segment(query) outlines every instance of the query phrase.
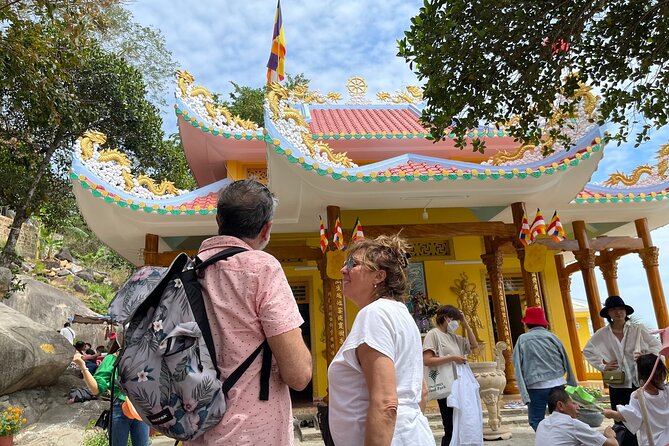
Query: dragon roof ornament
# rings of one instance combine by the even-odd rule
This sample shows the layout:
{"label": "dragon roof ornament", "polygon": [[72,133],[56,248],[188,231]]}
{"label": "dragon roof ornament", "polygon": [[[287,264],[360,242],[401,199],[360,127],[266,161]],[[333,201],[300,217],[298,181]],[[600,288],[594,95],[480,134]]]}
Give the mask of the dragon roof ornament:
{"label": "dragon roof ornament", "polygon": [[107,183],[132,195],[144,199],[163,199],[172,198],[187,192],[176,188],[172,182],[164,180],[158,184],[147,175],[140,175],[135,178],[131,169],[131,162],[127,155],[115,149],[99,150],[102,145],[106,144],[106,135],[96,131],[88,131],[74,143],[74,153],[90,171],[94,173]]}
{"label": "dragon roof ornament", "polygon": [[[579,81],[579,88],[575,90],[569,99],[580,99],[576,115],[566,115],[553,105],[553,113],[550,119],[544,124],[544,136],[538,145],[531,144],[521,145],[513,151],[500,151],[488,160],[487,164],[498,166],[503,165],[515,165],[538,161],[544,158],[545,153],[556,151],[562,151],[567,149],[550,134],[550,130],[556,128],[560,120],[569,119],[571,124],[560,129],[561,133],[568,137],[573,141],[577,140],[591,130],[597,117],[596,108],[599,97],[592,93],[592,87]],[[519,118],[515,116],[508,121],[498,125],[501,127],[509,127],[518,123]]]}
{"label": "dragon roof ornament", "polygon": [[244,133],[248,131],[257,132],[262,130],[256,123],[232,114],[227,108],[215,102],[213,94],[204,87],[194,85],[195,80],[191,73],[185,70],[177,70],[177,89],[176,94],[196,112],[202,116],[207,116],[211,119],[211,123],[227,132],[235,134]]}
{"label": "dragon roof ornament", "polygon": [[[669,143],[661,145],[656,157],[657,163],[653,166],[647,164],[636,167],[633,171],[631,175],[627,175],[619,171],[617,171],[609,176],[609,178],[603,182],[603,186],[608,186],[614,188],[625,188],[649,186],[665,183],[669,180]],[[642,178],[643,174],[647,177]]]}
{"label": "dragon roof ornament", "polygon": [[310,130],[303,115],[297,110],[289,106],[291,98],[295,97],[292,91],[277,83],[273,83],[269,86],[269,90],[265,102],[265,106],[268,111],[269,115],[277,129],[295,148],[303,154],[311,157],[326,166],[350,168],[358,166],[344,153],[337,153],[332,150],[327,143],[314,141]]}

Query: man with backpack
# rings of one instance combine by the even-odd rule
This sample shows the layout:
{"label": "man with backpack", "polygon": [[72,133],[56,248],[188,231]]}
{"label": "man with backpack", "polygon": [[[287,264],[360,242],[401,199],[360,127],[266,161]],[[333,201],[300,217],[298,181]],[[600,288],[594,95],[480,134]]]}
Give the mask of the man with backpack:
{"label": "man with backpack", "polygon": [[216,360],[222,379],[227,378],[260,345],[267,340],[272,351],[272,365],[269,380],[269,393],[267,401],[259,401],[261,367],[262,359],[258,356],[229,391],[227,398],[228,407],[220,423],[187,444],[192,446],[217,444],[244,445],[293,445],[292,414],[289,387],[298,390],[304,389],[312,378],[312,357],[302,338],[300,327],[303,322],[290,287],[280,264],[273,256],[262,251],[269,242],[276,201],[272,193],[262,184],[253,180],[240,180],[230,184],[220,194],[217,206],[218,235],[205,240],[200,247],[198,258],[203,261],[226,249],[237,247],[246,250],[208,266],[200,281],[216,353]]}

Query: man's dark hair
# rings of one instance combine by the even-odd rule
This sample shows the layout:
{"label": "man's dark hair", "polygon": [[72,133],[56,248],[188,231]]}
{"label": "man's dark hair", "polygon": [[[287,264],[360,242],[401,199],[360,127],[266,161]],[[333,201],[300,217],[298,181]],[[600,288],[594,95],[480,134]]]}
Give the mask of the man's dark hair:
{"label": "man's dark hair", "polygon": [[461,319],[461,315],[460,311],[455,307],[451,305],[442,305],[437,309],[436,314],[436,322],[438,326],[441,326],[447,317],[451,319],[451,320],[455,320],[459,321]]}
{"label": "man's dark hair", "polygon": [[538,327],[547,328],[543,325],[535,324],[526,324],[527,328],[530,329]]}
{"label": "man's dark hair", "polygon": [[218,234],[250,239],[257,237],[265,224],[272,219],[276,205],[276,199],[266,186],[255,180],[247,179],[233,182],[220,192],[217,205],[217,219],[219,227]]}
{"label": "man's dark hair", "polygon": [[70,322],[65,322],[63,326],[64,328],[66,327],[70,327]]}
{"label": "man's dark hair", "polygon": [[77,341],[74,345],[75,349],[80,350],[84,348],[85,344],[83,341]]}
{"label": "man's dark hair", "polygon": [[552,388],[549,393],[548,398],[548,407],[549,413],[553,413],[556,410],[558,402],[562,402],[566,404],[570,401],[571,397],[569,395],[566,391],[564,386],[558,386]]}

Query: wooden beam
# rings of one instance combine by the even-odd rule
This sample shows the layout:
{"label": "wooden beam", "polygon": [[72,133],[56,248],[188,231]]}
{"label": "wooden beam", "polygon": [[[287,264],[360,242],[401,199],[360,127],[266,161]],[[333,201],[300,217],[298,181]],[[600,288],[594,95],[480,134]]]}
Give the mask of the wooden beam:
{"label": "wooden beam", "polygon": [[566,271],[563,257],[561,254],[554,257],[559,282],[562,301],[566,319],[570,343],[572,350],[577,378],[580,382],[586,379],[586,373],[583,354],[576,327],[576,319],[574,314],[570,289],[570,275]]}
{"label": "wooden beam", "polygon": [[[272,255],[281,262],[300,260],[299,261],[319,260],[322,256],[320,249],[301,245],[299,246],[268,246],[264,251]],[[198,250],[188,250],[186,251],[168,251],[160,253],[152,253],[144,252],[145,258],[151,258],[155,262],[150,265],[164,266],[168,266],[180,252],[184,252],[190,256],[196,255]],[[150,257],[146,255],[150,254]]]}
{"label": "wooden beam", "polygon": [[438,237],[443,238],[457,236],[492,236],[506,238],[510,238],[517,235],[514,225],[501,222],[461,222],[459,223],[410,224],[406,225],[364,225],[364,232],[366,237],[376,237],[380,235],[386,235],[395,234],[401,231],[401,235],[406,238],[433,237]]}

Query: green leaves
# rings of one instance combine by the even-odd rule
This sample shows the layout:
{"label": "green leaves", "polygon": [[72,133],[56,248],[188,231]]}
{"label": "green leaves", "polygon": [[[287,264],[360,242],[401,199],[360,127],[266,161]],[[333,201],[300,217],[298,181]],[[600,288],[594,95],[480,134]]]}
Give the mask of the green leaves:
{"label": "green leaves", "polygon": [[[398,43],[398,54],[405,58],[420,79],[425,80],[424,97],[428,101],[423,116],[435,138],[442,138],[451,130],[462,148],[466,132],[481,125],[508,121],[512,116],[519,116],[519,122],[510,128],[510,134],[524,143],[536,143],[541,133],[541,123],[553,115],[558,96],[573,93],[579,80],[593,87],[603,98],[600,106],[601,122],[610,121],[624,125],[615,137],[624,138],[631,112],[640,112],[657,127],[668,121],[669,47],[669,16],[665,2],[646,0],[631,2],[620,0],[586,2],[582,1],[553,3],[503,0],[426,0],[403,38]],[[575,102],[569,101],[558,106],[566,114],[575,109]],[[483,144],[474,143],[472,149],[483,150]],[[578,73],[578,77],[566,75],[573,72]]]}

